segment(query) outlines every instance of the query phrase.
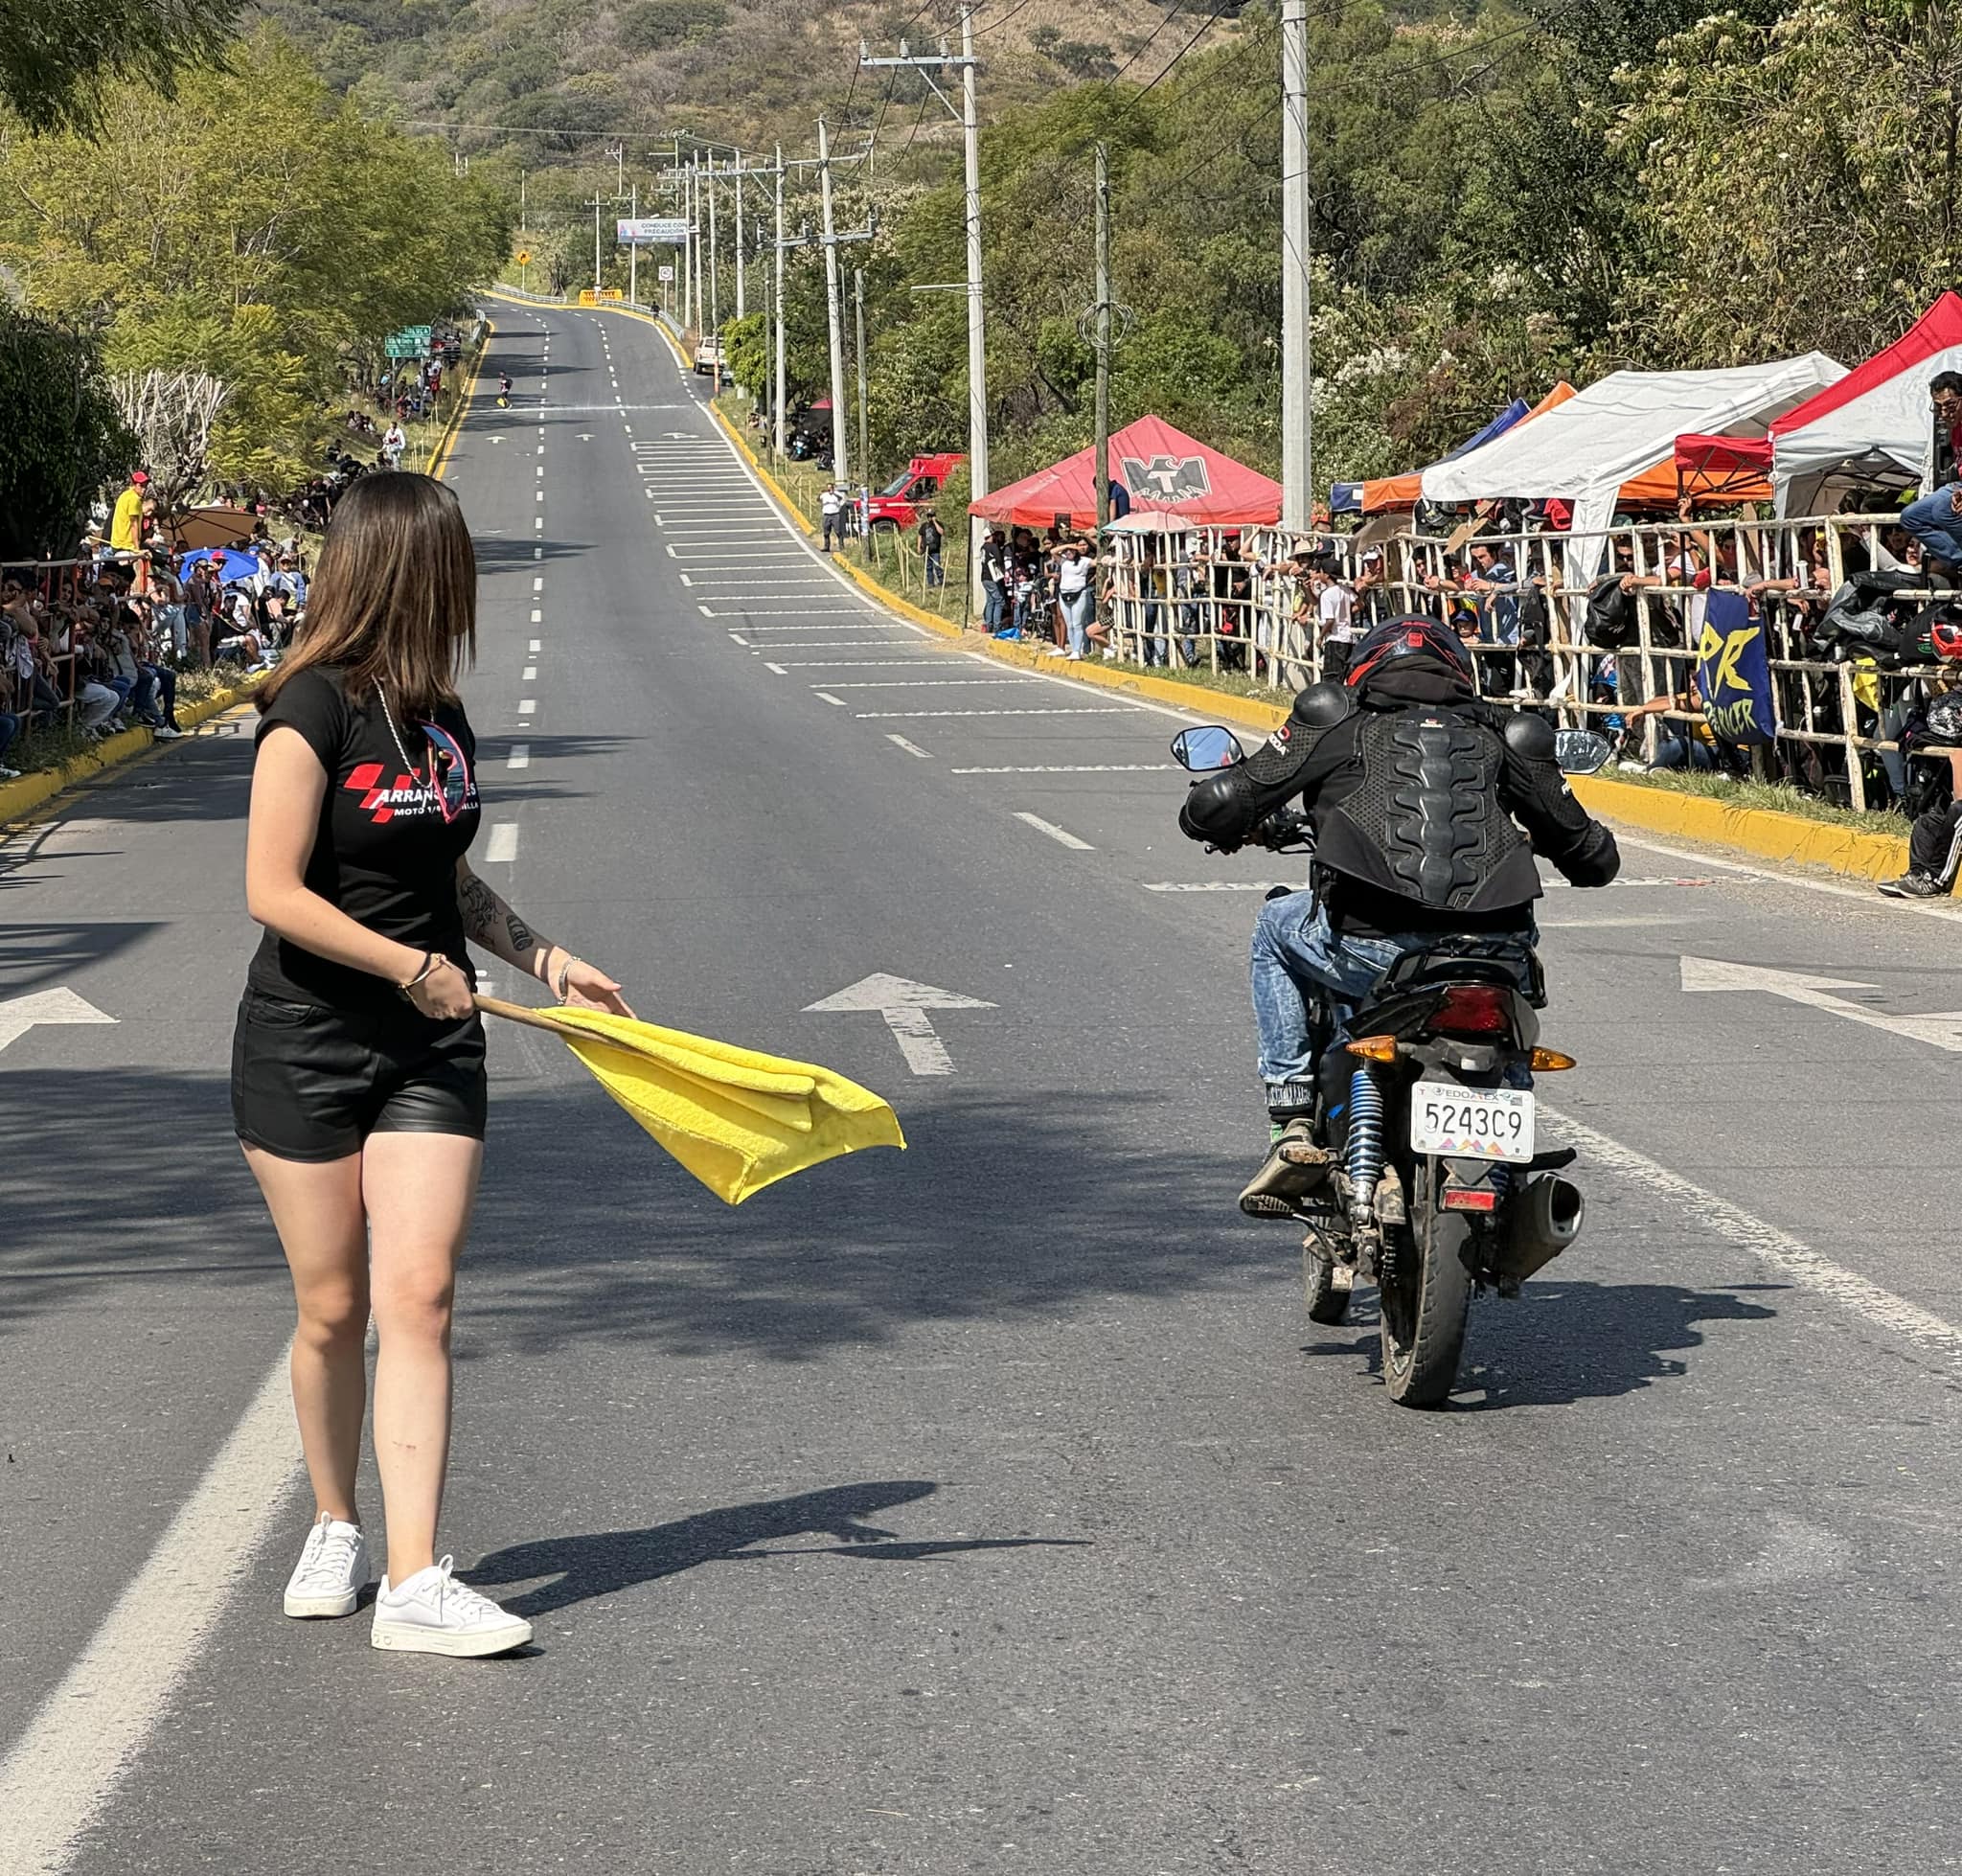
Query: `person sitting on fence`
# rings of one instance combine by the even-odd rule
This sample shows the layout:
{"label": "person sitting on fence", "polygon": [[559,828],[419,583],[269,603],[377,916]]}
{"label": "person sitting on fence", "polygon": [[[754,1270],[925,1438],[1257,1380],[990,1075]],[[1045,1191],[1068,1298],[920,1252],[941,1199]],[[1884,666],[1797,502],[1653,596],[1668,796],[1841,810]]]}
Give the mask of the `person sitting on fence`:
{"label": "person sitting on fence", "polygon": [[924,584],[929,587],[939,587],[945,584],[943,556],[946,537],[932,508],[928,507],[923,511],[917,533],[918,542],[924,565]]}
{"label": "person sitting on fence", "polygon": [[1904,529],[1923,547],[1923,564],[1952,578],[1962,567],[1962,482],[1946,485],[1913,502],[1904,511],[1901,519]]}

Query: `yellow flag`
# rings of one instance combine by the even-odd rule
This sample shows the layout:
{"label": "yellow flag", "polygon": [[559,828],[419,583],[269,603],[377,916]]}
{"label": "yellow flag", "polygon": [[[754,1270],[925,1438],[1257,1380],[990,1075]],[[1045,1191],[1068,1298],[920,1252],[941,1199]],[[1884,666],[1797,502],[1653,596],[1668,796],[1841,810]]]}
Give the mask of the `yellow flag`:
{"label": "yellow flag", "polygon": [[671,1155],[726,1202],[735,1204],[785,1177],[846,1153],[876,1146],[905,1147],[898,1118],[887,1103],[865,1088],[823,1067],[776,1057],[604,1012],[569,1007],[537,1009],[479,997],[480,1009],[559,1033],[609,1094]]}

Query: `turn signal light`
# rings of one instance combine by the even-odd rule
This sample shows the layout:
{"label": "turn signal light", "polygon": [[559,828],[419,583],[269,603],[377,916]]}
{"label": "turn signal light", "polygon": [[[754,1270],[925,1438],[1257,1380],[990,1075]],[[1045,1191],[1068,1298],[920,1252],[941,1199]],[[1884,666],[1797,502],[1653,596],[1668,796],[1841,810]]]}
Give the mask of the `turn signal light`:
{"label": "turn signal light", "polygon": [[1533,1070],[1542,1072],[1552,1072],[1571,1069],[1578,1065],[1575,1059],[1562,1052],[1536,1046],[1531,1052],[1530,1065]]}
{"label": "turn signal light", "polygon": [[1397,1058],[1399,1043],[1394,1036],[1379,1035],[1352,1041],[1346,1044],[1347,1051],[1355,1056],[1381,1063],[1394,1062]]}

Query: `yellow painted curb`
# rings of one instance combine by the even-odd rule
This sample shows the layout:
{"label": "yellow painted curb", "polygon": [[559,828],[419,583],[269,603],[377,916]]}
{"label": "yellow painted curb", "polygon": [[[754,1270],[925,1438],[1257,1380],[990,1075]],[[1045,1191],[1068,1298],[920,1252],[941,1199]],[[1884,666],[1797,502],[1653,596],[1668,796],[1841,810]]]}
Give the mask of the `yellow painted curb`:
{"label": "yellow painted curb", "polygon": [[425,472],[436,479],[442,476],[458,433],[469,411],[489,340],[495,332],[494,322],[487,318],[484,341],[479,344],[470,364],[468,377],[460,392],[445,428],[427,462]]}
{"label": "yellow painted curb", "polygon": [[[752,471],[797,527],[809,538],[817,532],[810,520],[756,455],[746,441],[712,400],[708,408],[713,418],[741,455]],[[880,588],[875,588],[882,598],[892,599]]]}
{"label": "yellow painted curb", "polygon": [[1726,847],[1778,861],[1820,867],[1856,878],[1877,880],[1894,877],[1908,870],[1908,842],[1905,836],[1865,833],[1774,811],[1736,807],[1718,798],[1630,784],[1596,775],[1572,778],[1574,794],[1590,812],[1654,833]]}
{"label": "yellow painted curb", "polygon": [[[18,822],[74,785],[166,745],[158,743],[148,728],[138,727],[121,733],[56,768],[36,771],[0,785],[0,824]],[[189,731],[246,700],[261,680],[257,675],[245,683],[181,709],[178,714],[179,726]]]}

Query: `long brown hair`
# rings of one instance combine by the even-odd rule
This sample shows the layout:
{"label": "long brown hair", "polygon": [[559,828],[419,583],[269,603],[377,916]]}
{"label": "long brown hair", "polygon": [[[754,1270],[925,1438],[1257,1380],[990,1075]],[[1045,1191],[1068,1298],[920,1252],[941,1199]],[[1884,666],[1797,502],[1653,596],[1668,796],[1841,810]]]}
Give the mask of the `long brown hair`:
{"label": "long brown hair", "polygon": [[301,633],[255,698],[262,712],[296,673],[314,666],[338,667],[350,697],[358,699],[380,682],[397,711],[428,713],[440,702],[455,702],[457,672],[475,652],[476,568],[470,537],[455,493],[432,477],[401,470],[363,474],[339,499],[321,552]]}

